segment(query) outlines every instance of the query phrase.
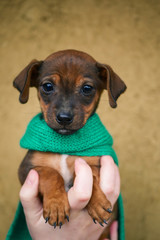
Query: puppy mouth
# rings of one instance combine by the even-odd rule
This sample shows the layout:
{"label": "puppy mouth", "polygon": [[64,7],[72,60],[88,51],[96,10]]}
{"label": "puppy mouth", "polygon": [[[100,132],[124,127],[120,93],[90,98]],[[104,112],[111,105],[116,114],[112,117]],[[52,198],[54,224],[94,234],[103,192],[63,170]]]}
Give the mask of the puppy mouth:
{"label": "puppy mouth", "polygon": [[62,129],[55,129],[56,132],[62,135],[70,135],[76,132],[78,130],[65,129],[66,128]]}
{"label": "puppy mouth", "polygon": [[62,135],[70,135],[74,133],[79,130],[82,126],[78,128],[70,128],[72,127],[68,128],[67,129],[67,125],[66,127],[65,125],[60,127],[56,126],[51,122],[52,123],[48,122],[47,121],[47,125],[52,129],[54,129],[52,130]]}

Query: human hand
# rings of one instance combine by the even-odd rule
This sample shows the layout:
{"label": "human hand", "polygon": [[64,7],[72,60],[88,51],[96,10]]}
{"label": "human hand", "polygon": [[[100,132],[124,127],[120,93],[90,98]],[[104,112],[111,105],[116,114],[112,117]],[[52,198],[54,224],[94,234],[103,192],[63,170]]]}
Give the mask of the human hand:
{"label": "human hand", "polygon": [[[81,211],[87,204],[90,199],[92,192],[92,186],[93,180],[92,173],[90,168],[85,161],[81,159],[77,159],[75,162],[75,171],[76,175],[73,187],[68,191],[68,198],[71,209],[70,217],[70,221],[64,224],[61,230],[57,228],[55,229],[51,226],[49,224],[45,224],[45,221],[43,217],[43,208],[41,203],[38,197],[38,186],[39,178],[38,174],[35,170],[31,170],[27,177],[25,182],[21,189],[20,194],[20,199],[23,206],[27,224],[30,234],[33,240],[39,240],[43,239],[48,240],[52,239],[56,240],[61,239],[70,240],[75,239],[79,240],[80,239],[97,240],[99,236],[100,236],[104,229],[98,224],[94,224],[91,218],[86,210]],[[104,156],[101,158],[100,181],[100,186],[106,196],[113,206],[117,199],[120,191],[120,180],[119,173],[118,169],[113,160],[110,156]],[[113,233],[118,231],[113,227]],[[119,238],[110,238],[113,240],[117,240]]]}
{"label": "human hand", "polygon": [[[118,223],[119,222],[115,221],[111,224],[110,229],[110,235],[111,239],[110,240],[118,240]],[[103,239],[105,240],[109,240],[110,239]]]}

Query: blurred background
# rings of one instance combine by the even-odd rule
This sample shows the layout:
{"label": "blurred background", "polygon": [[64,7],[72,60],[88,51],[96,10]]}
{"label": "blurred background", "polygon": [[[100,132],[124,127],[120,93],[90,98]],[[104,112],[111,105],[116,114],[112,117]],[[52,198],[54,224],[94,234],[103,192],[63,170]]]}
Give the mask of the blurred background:
{"label": "blurred background", "polygon": [[0,57],[1,61],[0,68],[0,166],[0,239],[5,239],[6,234],[13,219],[19,197],[20,185],[17,176],[17,169],[25,153],[19,146],[19,141],[30,119],[40,111],[35,89],[31,90],[29,102],[25,105],[21,105],[18,100],[18,93],[12,86],[12,81],[27,64],[34,58],[42,60],[55,51],[71,48],[87,52],[100,62],[109,64],[114,70],[125,82],[128,88],[126,93],[119,98],[117,109],[110,109],[108,102],[107,94],[104,92],[98,111],[103,122],[114,138],[114,147],[119,157],[121,178],[121,189],[124,200],[126,224],[126,239],[150,240],[159,239],[160,233],[159,223],[160,219],[160,136],[159,128],[160,120],[159,104],[160,100],[160,61],[159,57],[160,53],[160,2],[156,0],[111,0],[83,0],[79,1],[69,0],[33,0],[0,0]]}

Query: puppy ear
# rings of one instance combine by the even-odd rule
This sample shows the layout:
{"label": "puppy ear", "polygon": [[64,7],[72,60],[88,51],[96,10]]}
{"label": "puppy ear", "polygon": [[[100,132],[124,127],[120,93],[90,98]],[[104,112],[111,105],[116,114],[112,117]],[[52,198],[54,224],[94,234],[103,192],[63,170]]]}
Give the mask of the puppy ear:
{"label": "puppy ear", "polygon": [[28,101],[29,95],[29,87],[36,87],[37,85],[37,79],[40,66],[42,62],[43,61],[33,60],[19,73],[19,75],[14,79],[13,84],[13,86],[18,89],[19,93],[20,91],[19,101],[22,103],[26,103]]}
{"label": "puppy ear", "polygon": [[116,108],[117,106],[117,102],[116,102],[118,98],[126,89],[127,88],[125,84],[121,79],[112,69],[109,65],[97,63],[97,67],[98,67],[101,80],[103,80],[105,90],[106,88],[108,92],[110,106],[113,108]]}

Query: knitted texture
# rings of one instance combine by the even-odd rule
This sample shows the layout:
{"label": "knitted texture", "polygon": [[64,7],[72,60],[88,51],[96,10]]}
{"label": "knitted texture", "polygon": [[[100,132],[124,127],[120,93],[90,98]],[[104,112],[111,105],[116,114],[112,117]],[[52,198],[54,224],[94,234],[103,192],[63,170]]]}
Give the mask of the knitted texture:
{"label": "knitted texture", "polygon": [[[52,152],[71,155],[82,156],[97,156],[110,155],[114,160],[118,166],[118,160],[116,154],[112,148],[113,140],[111,136],[105,127],[102,123],[97,114],[95,114],[89,118],[85,126],[71,135],[62,135],[57,133],[47,125],[41,113],[33,118],[30,122],[25,133],[20,142],[20,146],[27,149],[40,151],[47,152]],[[15,218],[7,235],[6,240],[18,240],[22,239],[31,240],[26,224],[22,206],[19,203],[15,216]],[[118,200],[118,224],[119,228],[118,233],[118,240],[125,240],[124,217],[124,213],[122,197],[120,193]],[[19,227],[19,231],[17,230]]]}
{"label": "knitted texture", "polygon": [[[20,142],[20,146],[27,149],[40,151],[47,152],[52,152],[71,155],[84,156],[100,156],[108,154],[114,157],[115,153],[113,149],[112,150],[113,139],[100,120],[98,115],[96,114],[89,118],[86,124],[78,131],[71,135],[63,135],[59,134],[49,127],[46,123],[41,114],[37,114],[31,121],[28,126],[25,134],[22,138]],[[118,164],[118,160],[116,163]]]}

